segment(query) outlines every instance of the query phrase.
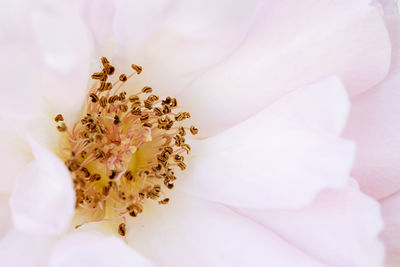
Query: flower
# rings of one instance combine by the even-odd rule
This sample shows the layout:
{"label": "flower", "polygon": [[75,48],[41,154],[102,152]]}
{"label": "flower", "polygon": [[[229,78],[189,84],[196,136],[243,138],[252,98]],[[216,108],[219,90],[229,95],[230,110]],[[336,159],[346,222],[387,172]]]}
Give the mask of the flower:
{"label": "flower", "polygon": [[[360,191],[355,180],[350,177],[355,148],[353,143],[341,137],[352,101],[385,78],[390,64],[391,44],[379,7],[366,1],[247,1],[197,1],[145,3],[137,1],[95,1],[66,3],[41,1],[35,4],[13,1],[6,6],[1,36],[6,37],[1,52],[7,65],[2,92],[7,100],[0,108],[3,175],[1,181],[2,205],[11,209],[3,208],[0,251],[1,258],[9,266],[68,266],[80,264],[84,266],[132,265],[191,266],[383,266],[384,249],[378,237],[383,226],[378,202]],[[188,110],[200,131],[191,141],[192,152],[185,172],[180,173],[167,206],[148,201],[142,214],[126,222],[126,235],[122,239],[114,228],[103,228],[101,223],[88,223],[75,230],[67,230],[74,212],[74,194],[71,176],[57,155],[60,139],[52,121],[59,112],[67,122],[76,122],[84,102],[89,75],[99,69],[94,62],[104,55],[125,74],[132,61],[144,67],[142,74],[126,83],[127,87],[139,89],[149,85],[163,95],[175,95],[184,108]],[[23,257],[19,257],[21,251],[27,251]]]}

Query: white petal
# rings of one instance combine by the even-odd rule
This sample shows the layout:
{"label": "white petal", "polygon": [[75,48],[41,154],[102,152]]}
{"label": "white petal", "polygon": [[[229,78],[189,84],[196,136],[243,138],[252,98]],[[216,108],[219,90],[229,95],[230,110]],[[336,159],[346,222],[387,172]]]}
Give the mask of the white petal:
{"label": "white petal", "polygon": [[48,260],[55,240],[51,237],[42,236],[29,234],[12,229],[7,234],[0,242],[0,251],[1,265],[9,267],[38,267],[47,266]]}
{"label": "white petal", "polygon": [[337,187],[344,186],[347,182],[353,160],[354,148],[353,143],[337,138],[345,123],[349,105],[348,99],[345,91],[339,80],[331,78],[292,93],[248,120],[216,136],[193,143],[193,156],[187,170],[182,178],[178,180],[177,188],[204,198],[240,207],[265,208],[285,208],[302,206],[310,202],[321,189],[328,187]]}
{"label": "white petal", "polygon": [[264,8],[242,45],[227,59],[221,62],[191,84],[179,98],[189,108],[193,118],[198,119],[198,125],[202,130],[202,136],[210,136],[249,117],[287,93],[297,88],[331,75],[339,75],[346,87],[352,95],[365,91],[383,79],[387,73],[390,61],[390,41],[383,21],[379,13],[364,0],[349,1],[345,0],[332,1],[326,0],[305,0],[301,1],[283,0],[277,1],[271,0],[265,2]]}
{"label": "white petal", "polygon": [[71,177],[63,162],[57,158],[55,154],[48,150],[32,139],[29,139],[30,143],[35,160],[30,163],[19,173],[16,185],[11,197],[10,203],[13,220],[17,229],[31,233],[42,234],[59,234],[66,230],[73,215],[75,198]]}
{"label": "white petal", "polygon": [[62,239],[55,246],[50,262],[49,267],[90,267],[94,266],[99,267],[108,267],[112,266],[125,267],[135,267],[133,266],[148,267],[153,266],[144,257],[128,246],[121,240],[115,236],[106,236],[100,232],[92,231],[93,230],[87,231],[80,229],[78,231],[73,233]]}
{"label": "white petal", "polygon": [[220,267],[227,266],[278,266],[282,267],[301,266],[324,266],[315,259],[307,255],[278,236],[250,220],[239,215],[229,209],[218,204],[205,201],[174,193],[168,206],[161,206],[153,202],[146,207],[143,213],[129,222],[127,230],[127,240],[130,245],[161,266],[216,266]]}
{"label": "white petal", "polygon": [[374,200],[355,189],[347,188],[338,190],[324,190],[313,203],[303,208],[294,210],[287,210],[267,211],[255,210],[241,211],[246,215],[265,225],[266,229],[272,230],[296,246],[300,247],[306,252],[330,266],[335,267],[374,267],[383,266],[384,256],[384,248],[378,237],[383,225],[378,203]]}

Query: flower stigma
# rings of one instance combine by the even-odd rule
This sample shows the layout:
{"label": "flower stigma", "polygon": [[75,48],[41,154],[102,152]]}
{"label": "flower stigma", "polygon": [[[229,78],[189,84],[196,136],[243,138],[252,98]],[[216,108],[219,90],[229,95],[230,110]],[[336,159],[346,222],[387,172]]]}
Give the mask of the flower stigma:
{"label": "flower stigma", "polygon": [[88,218],[84,223],[78,224],[76,228],[87,222],[106,221],[117,222],[117,232],[124,237],[126,233],[126,220],[127,216],[136,217],[143,211],[143,206],[146,200],[158,201],[160,205],[168,204],[169,199],[166,195],[166,191],[174,187],[175,169],[186,170],[184,154],[189,154],[191,147],[185,143],[185,136],[188,131],[193,135],[197,134],[198,130],[195,126],[185,127],[183,121],[191,117],[189,112],[179,111],[177,100],[168,96],[164,100],[152,93],[152,88],[147,86],[133,94],[129,95],[122,90],[126,81],[142,72],[142,67],[132,64],[133,73],[129,75],[122,74],[111,83],[108,79],[117,71],[105,57],[101,57],[102,70],[92,74],[93,84],[89,91],[84,113],[80,119],[74,123],[71,131],[67,126],[62,115],[58,114],[54,119],[57,124],[57,130],[63,134],[60,143],[60,155],[71,174],[76,195],[76,211]]}

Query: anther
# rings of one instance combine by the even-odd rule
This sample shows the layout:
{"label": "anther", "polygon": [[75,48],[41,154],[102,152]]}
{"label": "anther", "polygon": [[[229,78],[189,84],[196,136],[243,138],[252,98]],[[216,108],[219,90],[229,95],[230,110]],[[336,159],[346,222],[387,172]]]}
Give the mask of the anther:
{"label": "anther", "polygon": [[131,65],[132,69],[133,69],[138,73],[136,74],[140,74],[142,71],[142,67],[134,64]]}
{"label": "anther", "polygon": [[119,77],[119,80],[123,82],[125,82],[127,80],[127,76],[125,74],[121,74]]}
{"label": "anther", "polygon": [[95,103],[100,99],[98,97],[95,93],[91,93],[90,96],[92,102]]}
{"label": "anther", "polygon": [[147,86],[141,89],[143,90],[140,90],[144,93],[151,93],[152,92],[152,88]]}
{"label": "anther", "polygon": [[62,124],[57,126],[57,130],[61,132],[65,132],[67,129],[67,127],[65,123],[60,123]]}
{"label": "anther", "polygon": [[190,131],[192,135],[196,135],[198,133],[198,129],[194,126],[191,126],[190,129]]}
{"label": "anther", "polygon": [[118,232],[121,236],[125,236],[126,232],[126,225],[125,223],[121,223],[120,225],[119,223]]}
{"label": "anther", "polygon": [[55,122],[64,121],[64,119],[62,115],[63,114],[59,114],[54,118]]}

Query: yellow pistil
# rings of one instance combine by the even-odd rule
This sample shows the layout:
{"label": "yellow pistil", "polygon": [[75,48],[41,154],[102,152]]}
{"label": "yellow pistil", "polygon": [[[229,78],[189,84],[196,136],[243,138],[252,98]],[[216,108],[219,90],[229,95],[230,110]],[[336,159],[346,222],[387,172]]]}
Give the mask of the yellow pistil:
{"label": "yellow pistil", "polygon": [[60,154],[71,174],[76,192],[76,209],[84,212],[91,221],[119,221],[118,230],[119,234],[124,236],[126,232],[126,216],[135,217],[143,211],[143,205],[147,199],[156,200],[163,196],[158,202],[161,206],[170,202],[166,195],[165,189],[172,189],[176,178],[174,171],[177,166],[183,171],[186,167],[183,154],[190,152],[190,146],[185,141],[186,130],[195,135],[199,132],[193,125],[189,128],[184,127],[182,121],[191,117],[188,112],[174,112],[178,107],[176,99],[170,97],[160,100],[159,96],[152,94],[153,88],[146,86],[136,93],[128,96],[126,91],[120,91],[121,87],[133,76],[142,72],[142,67],[132,64],[134,72],[130,75],[122,74],[113,82],[108,82],[109,77],[115,73],[115,68],[104,56],[101,60],[103,67],[102,71],[94,73],[91,77],[96,81],[88,94],[86,110],[81,119],[74,124],[71,130],[67,129],[63,116],[59,113],[55,118],[57,129],[65,135],[61,142],[61,149]]}

